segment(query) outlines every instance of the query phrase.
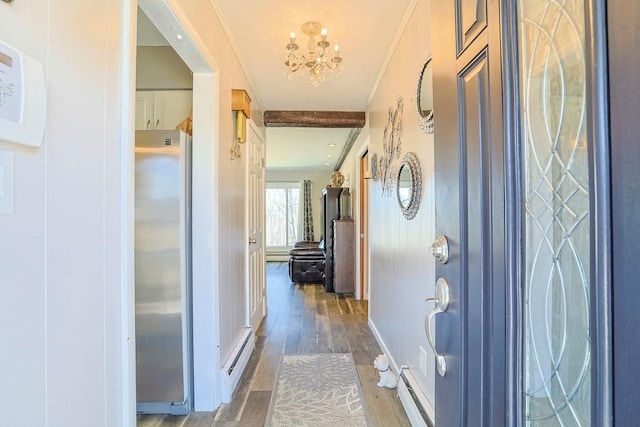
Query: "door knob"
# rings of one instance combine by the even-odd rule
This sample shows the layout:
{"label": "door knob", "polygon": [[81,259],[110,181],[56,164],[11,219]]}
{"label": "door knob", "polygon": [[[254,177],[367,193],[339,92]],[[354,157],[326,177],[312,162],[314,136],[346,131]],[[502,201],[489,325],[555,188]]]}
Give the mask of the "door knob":
{"label": "door knob", "polygon": [[447,263],[449,255],[449,248],[448,241],[445,235],[440,235],[437,240],[432,243],[431,248],[431,253],[440,263],[445,264]]}
{"label": "door knob", "polygon": [[257,242],[258,241],[254,238],[250,237],[249,240],[249,244],[256,244]]}
{"label": "door knob", "polygon": [[437,280],[436,289],[436,297],[432,298],[428,298],[424,301],[431,301],[435,302],[435,305],[428,313],[425,320],[425,331],[429,345],[436,357],[436,363],[438,372],[443,378],[446,373],[446,360],[444,354],[440,354],[436,351],[435,342],[431,330],[431,325],[433,318],[436,314],[445,312],[447,310],[449,302],[449,288],[447,280],[443,278]]}

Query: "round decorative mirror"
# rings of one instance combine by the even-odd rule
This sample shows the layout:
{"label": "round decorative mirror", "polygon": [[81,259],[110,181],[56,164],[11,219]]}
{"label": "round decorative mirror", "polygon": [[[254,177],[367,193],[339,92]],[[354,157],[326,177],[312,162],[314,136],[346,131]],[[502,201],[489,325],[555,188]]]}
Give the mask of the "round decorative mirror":
{"label": "round decorative mirror", "polygon": [[407,164],[403,163],[400,167],[398,178],[398,201],[402,209],[405,209],[409,207],[411,201],[412,191],[411,176],[411,172]]}
{"label": "round decorative mirror", "polygon": [[422,187],[421,166],[417,157],[414,153],[410,152],[405,154],[398,172],[396,185],[398,203],[406,219],[413,219],[416,215],[418,211],[421,197]]}
{"label": "round decorative mirror", "polygon": [[419,74],[417,86],[416,104],[419,123],[421,128],[428,134],[433,133],[433,104],[432,81],[431,55],[429,55],[422,68]]}

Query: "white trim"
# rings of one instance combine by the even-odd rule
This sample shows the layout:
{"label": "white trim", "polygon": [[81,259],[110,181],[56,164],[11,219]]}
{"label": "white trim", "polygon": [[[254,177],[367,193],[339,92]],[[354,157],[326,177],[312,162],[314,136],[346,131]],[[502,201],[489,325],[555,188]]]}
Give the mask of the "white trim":
{"label": "white trim", "polygon": [[121,68],[122,91],[121,106],[120,167],[121,220],[120,233],[120,268],[121,352],[121,421],[123,426],[135,427],[136,423],[136,399],[135,304],[134,242],[134,148],[135,122],[136,56],[137,12],[136,2],[122,2],[123,7],[122,11]]}
{"label": "white trim", "polygon": [[[369,285],[368,280],[365,284],[364,295],[361,295],[360,285],[361,281],[361,267],[360,269],[362,255],[361,253],[360,236],[362,233],[360,226],[362,219],[360,216],[362,202],[360,195],[362,190],[360,187],[360,178],[362,174],[361,165],[361,159],[365,152],[369,151],[370,137],[368,133],[362,143],[354,152],[355,156],[354,157],[357,184],[355,187],[356,191],[355,192],[356,203],[355,204],[358,208],[358,214],[353,216],[357,219],[355,226],[356,242],[356,261],[355,281],[356,287],[355,297],[361,300],[368,299],[369,291]],[[370,276],[369,271],[367,271],[367,281]],[[367,262],[367,269],[369,269],[369,262]]]}
{"label": "white trim", "polygon": [[[191,25],[179,2],[175,0],[138,0],[138,4],[158,30],[165,38],[193,73],[205,73],[214,71],[218,71],[219,67],[205,44],[197,32]],[[175,33],[181,33],[183,37],[181,41],[177,43]]]}
{"label": "white trim", "polygon": [[[217,236],[219,228],[219,162],[220,96],[220,79],[217,71],[219,67],[205,44],[188,20],[178,0],[138,0],[138,4],[169,42],[188,67],[193,71],[193,117],[198,126],[194,128],[193,143],[194,162],[193,167],[194,175],[202,178],[193,182],[193,225],[194,235]],[[194,410],[199,411],[214,411],[221,403],[219,390],[221,381],[219,371],[220,362],[219,287],[219,241],[204,237],[193,242],[193,292],[194,306],[193,310],[194,382]],[[128,358],[125,371],[135,372],[135,333],[130,343],[134,355],[133,362]],[[183,34],[183,39],[178,44],[170,31],[172,26]],[[128,286],[127,305],[133,304],[133,280]],[[135,46],[135,22],[129,26],[134,30],[129,37],[131,46]],[[134,330],[135,307],[131,318],[127,320],[129,330]],[[135,390],[135,375],[129,375],[129,386]],[[129,73],[135,78],[135,61],[128,67]],[[133,249],[133,239],[128,236],[126,244]],[[133,110],[134,99],[132,95],[129,107]],[[132,414],[135,423],[135,410],[128,409]],[[130,200],[127,209],[132,209],[133,204]],[[132,262],[132,251],[129,258],[127,262]],[[133,129],[133,121],[128,128]]]}
{"label": "white trim", "polygon": [[[428,427],[418,407],[418,403],[433,424],[435,417],[435,411],[433,407],[429,402],[422,390],[419,386],[418,382],[410,369],[404,369],[403,373],[408,383],[407,385],[401,376],[398,382],[397,394],[413,427]],[[416,402],[409,390],[410,386],[418,402]]]}
{"label": "white trim", "polygon": [[199,126],[194,127],[193,144],[193,175],[202,179],[193,181],[192,200],[193,258],[193,311],[194,407],[195,411],[214,411],[222,401],[218,393],[220,377],[216,368],[220,366],[220,344],[219,249],[219,240],[205,236],[219,236],[219,159],[218,144],[220,86],[218,73],[194,73],[194,120]]}
{"label": "white trim", "polygon": [[392,58],[396,50],[401,38],[416,7],[418,0],[412,0],[406,10],[405,14],[394,39],[391,45],[384,63],[381,68],[375,83],[373,86],[367,101],[367,105],[370,105],[383,78],[388,68]]}
{"label": "white trim", "polygon": [[[399,375],[401,371],[401,367],[396,362],[377,329],[373,321],[370,316],[368,322],[369,327],[372,332],[382,351],[389,358],[389,365],[394,373],[394,374]],[[426,397],[426,396],[415,380],[412,373],[406,377],[411,381],[411,386],[418,397],[422,405],[431,419],[435,421],[435,410]],[[406,375],[411,370],[407,366],[402,366]],[[409,416],[409,410],[413,410],[405,407],[405,410]],[[411,425],[421,425],[419,424],[413,424],[413,420]],[[403,407],[405,406],[405,402],[403,402]]]}
{"label": "white trim", "polygon": [[259,93],[254,90],[255,86],[252,78],[245,61],[228,25],[226,20],[216,1],[210,0],[210,2],[217,16],[238,61],[247,79],[249,86],[251,89],[251,97],[260,105],[264,105],[259,95]]}
{"label": "white trim", "polygon": [[301,185],[301,181],[270,181],[266,182],[266,188],[269,189],[296,189],[303,190]]}
{"label": "white trim", "polygon": [[386,345],[382,339],[380,334],[377,329],[371,317],[368,318],[368,324],[371,330],[383,353],[388,357],[389,361],[389,365],[394,373],[399,373],[399,367],[396,363],[395,360]]}
{"label": "white trim", "polygon": [[220,392],[222,403],[230,403],[232,399],[235,390],[252,354],[255,349],[255,341],[253,331],[251,327],[247,327],[230,356],[220,370]]}
{"label": "white trim", "polygon": [[[251,327],[251,273],[250,246],[248,243],[251,236],[250,214],[251,204],[248,199],[244,204],[244,242],[246,243],[244,246],[244,276],[245,298],[245,324]],[[251,187],[250,178],[251,158],[254,154],[250,152],[251,150],[252,136],[250,130],[253,119],[249,118],[246,122],[247,129],[245,129],[246,135],[246,141],[245,145],[247,158],[244,162],[244,182],[245,184],[244,193],[247,197],[251,197],[250,185]],[[224,396],[222,400],[224,401]]]}

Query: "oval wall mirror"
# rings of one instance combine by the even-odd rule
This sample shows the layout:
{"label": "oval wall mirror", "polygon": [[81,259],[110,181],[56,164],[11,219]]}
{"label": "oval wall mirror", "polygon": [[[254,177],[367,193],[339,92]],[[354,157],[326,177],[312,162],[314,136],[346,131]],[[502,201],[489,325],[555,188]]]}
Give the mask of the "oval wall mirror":
{"label": "oval wall mirror", "polygon": [[416,215],[418,211],[421,197],[422,187],[421,168],[420,163],[416,155],[412,151],[405,154],[399,169],[396,185],[397,200],[402,212],[406,219],[413,219]]}
{"label": "oval wall mirror", "polygon": [[431,56],[429,54],[419,74],[417,85],[416,105],[419,123],[421,128],[428,134],[433,133],[433,104],[432,77]]}
{"label": "oval wall mirror", "polygon": [[411,176],[411,172],[407,164],[403,163],[400,167],[398,178],[398,200],[402,209],[408,208],[410,204],[412,191]]}

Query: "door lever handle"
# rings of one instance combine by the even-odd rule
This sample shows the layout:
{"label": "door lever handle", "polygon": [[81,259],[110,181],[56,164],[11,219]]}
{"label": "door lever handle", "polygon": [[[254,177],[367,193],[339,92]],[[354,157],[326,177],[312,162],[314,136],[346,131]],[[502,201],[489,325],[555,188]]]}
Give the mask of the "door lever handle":
{"label": "door lever handle", "polygon": [[256,244],[257,242],[258,241],[254,238],[250,237],[249,240],[249,244]]}
{"label": "door lever handle", "polygon": [[443,313],[447,310],[449,302],[449,288],[447,280],[443,278],[437,280],[436,289],[436,297],[428,298],[424,301],[435,302],[435,306],[429,311],[425,319],[425,331],[429,345],[436,357],[436,363],[438,372],[443,378],[446,373],[446,360],[444,354],[440,354],[436,351],[435,342],[431,330],[431,323],[436,314]]}

